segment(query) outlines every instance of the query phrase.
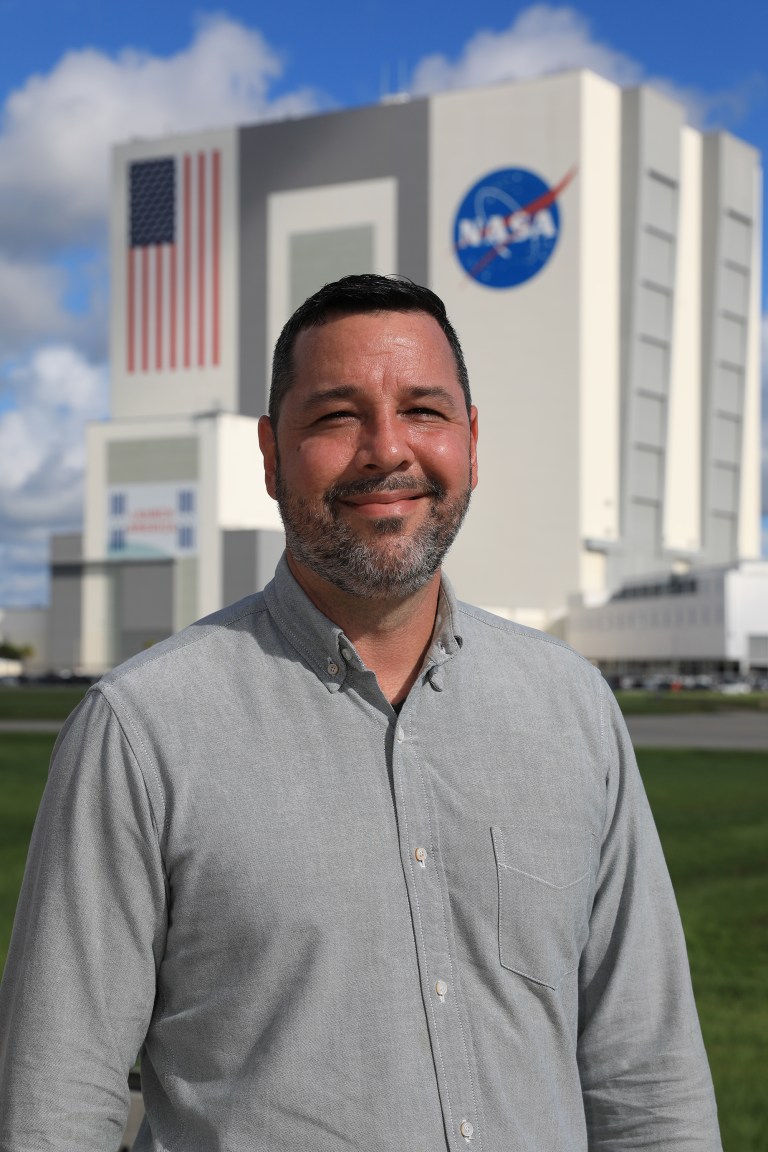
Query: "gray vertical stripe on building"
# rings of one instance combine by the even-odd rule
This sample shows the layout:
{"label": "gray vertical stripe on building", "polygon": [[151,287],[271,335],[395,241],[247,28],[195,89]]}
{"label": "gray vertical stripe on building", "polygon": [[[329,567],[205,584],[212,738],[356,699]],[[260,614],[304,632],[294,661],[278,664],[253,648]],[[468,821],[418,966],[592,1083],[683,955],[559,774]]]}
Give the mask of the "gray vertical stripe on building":
{"label": "gray vertical stripe on building", "polygon": [[425,284],[428,279],[428,183],[429,101],[420,99],[406,104],[373,106],[304,119],[242,128],[239,134],[241,248],[240,261],[240,350],[239,412],[256,417],[265,411],[268,386],[265,369],[267,357],[266,303],[264,287],[268,282],[267,255],[267,198],[271,193],[389,177],[397,180],[397,268],[392,270]]}

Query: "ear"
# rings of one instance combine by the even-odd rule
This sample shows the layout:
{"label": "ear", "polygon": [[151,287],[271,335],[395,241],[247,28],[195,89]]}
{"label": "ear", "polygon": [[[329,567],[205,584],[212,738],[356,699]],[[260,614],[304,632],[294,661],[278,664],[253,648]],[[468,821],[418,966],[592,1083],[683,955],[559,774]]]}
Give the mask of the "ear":
{"label": "ear", "polygon": [[277,446],[274,432],[269,416],[262,415],[258,423],[258,437],[264,463],[265,483],[267,491],[272,499],[277,499],[277,487],[276,483],[277,469]]}
{"label": "ear", "polygon": [[478,480],[477,446],[478,434],[478,415],[477,408],[473,405],[470,410],[470,454],[471,476],[471,485],[472,491],[476,487]]}

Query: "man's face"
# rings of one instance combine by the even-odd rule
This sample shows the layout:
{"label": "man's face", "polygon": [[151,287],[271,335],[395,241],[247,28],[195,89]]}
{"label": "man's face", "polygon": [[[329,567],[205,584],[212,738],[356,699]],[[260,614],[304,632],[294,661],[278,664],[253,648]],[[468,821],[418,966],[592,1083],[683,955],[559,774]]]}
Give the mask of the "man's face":
{"label": "man's face", "polygon": [[425,313],[384,312],[343,317],[301,332],[294,348],[294,383],[283,399],[276,437],[268,419],[262,416],[259,429],[268,491],[278,502],[285,527],[288,551],[293,558],[342,591],[364,597],[404,597],[424,586],[435,574],[462,521],[477,479],[476,455],[477,421],[475,408],[469,417],[450,346],[436,321]]}

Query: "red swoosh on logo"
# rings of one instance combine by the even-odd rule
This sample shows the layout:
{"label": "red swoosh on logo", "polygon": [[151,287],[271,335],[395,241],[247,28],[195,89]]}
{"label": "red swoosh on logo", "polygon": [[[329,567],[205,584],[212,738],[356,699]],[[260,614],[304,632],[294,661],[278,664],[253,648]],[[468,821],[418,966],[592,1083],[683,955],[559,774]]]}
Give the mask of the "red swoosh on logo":
{"label": "red swoosh on logo", "polygon": [[[566,174],[559,183],[548,191],[522,207],[510,213],[504,218],[506,224],[516,215],[521,212],[532,218],[538,212],[550,206],[574,178],[578,170],[578,165],[574,165]],[[473,277],[480,272],[490,263],[497,258],[499,253],[498,248],[492,247],[467,273]]]}

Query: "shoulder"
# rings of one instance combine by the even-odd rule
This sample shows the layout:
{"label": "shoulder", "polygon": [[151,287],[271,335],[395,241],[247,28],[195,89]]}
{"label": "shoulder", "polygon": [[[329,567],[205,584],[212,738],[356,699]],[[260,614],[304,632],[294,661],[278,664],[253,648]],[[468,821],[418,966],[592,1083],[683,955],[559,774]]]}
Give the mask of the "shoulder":
{"label": "shoulder", "polygon": [[600,671],[583,656],[562,640],[550,634],[499,616],[478,607],[459,601],[456,605],[458,631],[463,637],[465,645],[473,659],[514,659],[516,663],[533,668],[537,667],[597,684],[604,682]]}
{"label": "shoulder", "polygon": [[256,593],[197,621],[186,628],[117,666],[100,679],[98,686],[110,700],[117,695],[151,692],[160,684],[173,683],[180,687],[202,681],[210,683],[237,660],[243,652],[260,648],[259,640],[268,616],[262,593]]}

